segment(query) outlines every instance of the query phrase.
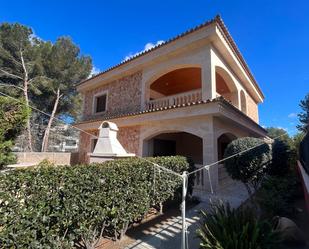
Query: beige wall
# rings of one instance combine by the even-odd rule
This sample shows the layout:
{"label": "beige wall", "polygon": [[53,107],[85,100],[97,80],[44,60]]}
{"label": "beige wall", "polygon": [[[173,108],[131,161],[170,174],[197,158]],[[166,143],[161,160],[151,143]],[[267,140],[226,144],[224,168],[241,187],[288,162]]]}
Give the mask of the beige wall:
{"label": "beige wall", "polygon": [[33,164],[37,164],[43,161],[43,160],[47,160],[57,165],[73,165],[78,163],[78,153],[74,152],[75,153],[55,152],[15,152],[17,153],[13,153],[17,156],[17,162],[21,164],[25,164],[29,163]]}
{"label": "beige wall", "polygon": [[[95,117],[103,117],[108,115],[140,111],[141,107],[141,81],[142,75],[141,71],[136,73],[122,78],[103,85],[99,87],[92,90],[86,91],[84,94],[84,106],[83,113],[84,119],[87,119]],[[93,114],[93,107],[94,95],[107,90],[107,110],[105,113],[96,115],[97,114]]]}

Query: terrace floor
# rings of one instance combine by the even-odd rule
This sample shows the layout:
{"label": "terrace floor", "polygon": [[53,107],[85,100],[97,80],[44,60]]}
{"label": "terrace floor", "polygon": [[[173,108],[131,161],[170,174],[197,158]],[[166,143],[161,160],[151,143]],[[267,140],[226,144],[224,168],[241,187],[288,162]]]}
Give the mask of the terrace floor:
{"label": "terrace floor", "polygon": [[[165,249],[170,249],[181,248],[181,242],[182,222],[180,210],[177,208],[167,211],[165,214],[158,217],[135,228],[128,231],[126,236],[121,242],[113,243],[115,244],[107,249],[150,249],[156,248]],[[189,248],[199,248],[199,239],[196,238],[196,230],[199,224],[199,210],[210,210],[210,201],[216,201],[220,200],[225,201],[229,201],[233,207],[237,207],[241,205],[241,203],[247,199],[246,189],[240,184],[229,185],[229,191],[223,189],[215,195],[208,195],[197,205],[189,209],[186,214],[186,218],[188,227],[188,240]]]}

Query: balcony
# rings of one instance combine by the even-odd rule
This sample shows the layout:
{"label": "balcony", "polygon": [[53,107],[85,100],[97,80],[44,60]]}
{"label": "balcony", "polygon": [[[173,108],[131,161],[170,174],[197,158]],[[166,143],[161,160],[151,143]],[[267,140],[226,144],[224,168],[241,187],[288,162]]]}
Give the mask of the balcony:
{"label": "balcony", "polygon": [[181,93],[164,97],[148,101],[145,108],[147,110],[149,110],[161,108],[172,106],[176,106],[185,104],[193,102],[201,101],[202,99],[202,90],[200,89],[196,89],[198,90],[194,90]]}

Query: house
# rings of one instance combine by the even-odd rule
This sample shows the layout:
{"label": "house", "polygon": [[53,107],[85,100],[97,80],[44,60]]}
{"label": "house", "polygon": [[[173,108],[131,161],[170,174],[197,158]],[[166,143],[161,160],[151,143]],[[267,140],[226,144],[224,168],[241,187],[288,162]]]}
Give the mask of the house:
{"label": "house", "polygon": [[[266,136],[266,131],[259,125],[258,104],[263,102],[264,96],[261,90],[221,18],[217,17],[201,25],[187,31],[147,51],[141,53],[80,83],[77,87],[78,91],[83,95],[83,120],[76,125],[89,133],[98,134],[97,130],[102,121],[107,120],[114,122],[119,127],[118,138],[120,142],[128,152],[143,156],[153,156],[182,155],[190,157],[198,167],[214,162],[223,157],[224,150],[229,142],[236,138],[245,136],[262,137]],[[89,159],[87,154],[93,150],[96,140],[87,133],[80,133],[80,160],[86,163]],[[215,188],[220,188],[228,178],[221,164],[211,168],[210,172]],[[203,173],[196,184],[205,189],[205,177]]]}

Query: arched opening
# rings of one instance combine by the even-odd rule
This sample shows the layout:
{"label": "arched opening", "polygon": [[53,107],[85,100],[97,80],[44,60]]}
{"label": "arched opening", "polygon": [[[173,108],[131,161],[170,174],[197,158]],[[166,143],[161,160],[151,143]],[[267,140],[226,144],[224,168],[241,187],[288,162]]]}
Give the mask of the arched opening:
{"label": "arched opening", "polygon": [[146,108],[148,109],[159,108],[174,105],[180,105],[201,100],[202,96],[201,85],[201,67],[185,67],[183,68],[176,69],[165,74],[156,79],[149,85],[148,92],[146,99]]}
{"label": "arched opening", "polygon": [[246,98],[245,94],[243,90],[241,90],[240,95],[241,107],[241,111],[246,114],[247,114],[247,107]]}
{"label": "arched opening", "polygon": [[161,96],[169,96],[202,88],[201,87],[201,68],[193,67],[184,68],[178,69],[165,74],[154,81],[150,86],[151,94],[150,92],[150,97],[155,99],[158,95]]}
{"label": "arched opening", "polygon": [[143,156],[172,156],[179,155],[187,157],[193,160],[194,164],[203,164],[203,140],[199,137],[190,133],[184,132],[164,132],[144,140],[143,145]]}
{"label": "arched opening", "polygon": [[218,160],[222,160],[224,156],[225,149],[227,148],[228,144],[237,138],[236,136],[230,133],[225,133],[220,136],[219,136],[217,140],[218,150]]}
{"label": "arched opening", "polygon": [[238,107],[238,103],[237,88],[232,78],[231,77],[223,68],[216,66],[216,70],[215,68],[216,74],[216,91],[218,96],[222,96],[232,104],[237,107]]}
{"label": "arched opening", "polygon": [[[217,140],[218,152],[218,160],[222,160],[224,158],[224,154],[226,149],[230,142],[231,142],[237,138],[236,136],[230,133],[225,133],[220,136],[219,136]],[[225,185],[231,181],[231,179],[225,169],[223,164],[219,164],[218,169],[218,177],[219,185]]]}

